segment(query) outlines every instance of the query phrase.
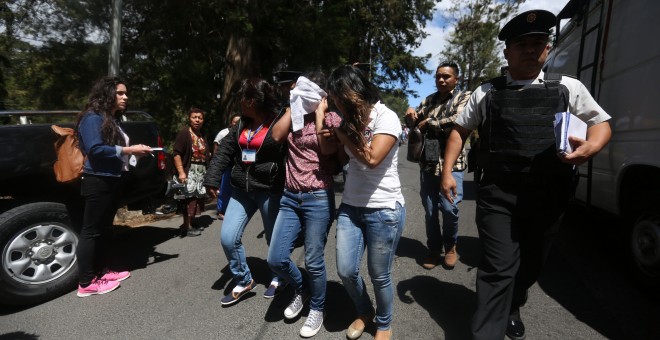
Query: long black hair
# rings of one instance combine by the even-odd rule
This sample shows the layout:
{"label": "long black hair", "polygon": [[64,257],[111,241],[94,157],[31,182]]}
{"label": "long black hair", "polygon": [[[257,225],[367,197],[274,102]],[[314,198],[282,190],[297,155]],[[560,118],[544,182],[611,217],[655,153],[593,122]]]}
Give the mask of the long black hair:
{"label": "long black hair", "polygon": [[360,148],[366,146],[367,142],[364,137],[363,132],[367,125],[370,113],[374,105],[380,100],[378,88],[370,81],[364,72],[353,66],[347,65],[339,67],[333,71],[328,81],[329,96],[339,105],[342,112],[347,134],[356,144]]}
{"label": "long black hair", "polygon": [[126,85],[124,81],[115,76],[110,76],[99,79],[93,86],[89,95],[88,101],[81,112],[76,117],[75,129],[78,130],[81,120],[85,113],[90,112],[95,112],[103,117],[103,122],[101,128],[102,139],[106,145],[118,145],[125,146],[125,141],[120,131],[116,115],[122,113],[122,111],[113,112],[117,104],[116,93],[116,89],[119,84]]}
{"label": "long black hair", "polygon": [[[236,94],[238,98],[247,100],[254,99],[257,113],[265,118],[278,116],[278,102],[273,87],[264,79],[256,77],[250,77],[252,78],[247,78],[241,81],[239,88]],[[242,115],[242,119],[246,119],[246,117]]]}

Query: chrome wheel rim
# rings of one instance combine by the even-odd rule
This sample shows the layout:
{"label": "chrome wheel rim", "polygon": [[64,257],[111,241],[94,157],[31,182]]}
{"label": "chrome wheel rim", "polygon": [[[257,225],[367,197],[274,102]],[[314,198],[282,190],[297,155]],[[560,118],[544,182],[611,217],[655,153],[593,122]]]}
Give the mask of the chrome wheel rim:
{"label": "chrome wheel rim", "polygon": [[19,283],[34,285],[46,283],[55,280],[67,272],[70,268],[76,264],[76,251],[78,238],[76,234],[63,224],[55,223],[44,223],[31,226],[24,229],[8,241],[2,253],[2,263],[4,272]]}

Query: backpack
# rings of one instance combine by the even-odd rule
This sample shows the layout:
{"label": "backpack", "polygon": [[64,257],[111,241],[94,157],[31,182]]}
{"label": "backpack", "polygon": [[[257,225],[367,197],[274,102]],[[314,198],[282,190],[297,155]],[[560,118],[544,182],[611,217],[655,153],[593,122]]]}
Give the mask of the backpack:
{"label": "backpack", "polygon": [[85,158],[79,148],[75,135],[74,130],[70,128],[64,128],[56,125],[52,125],[51,128],[58,136],[54,144],[54,147],[57,159],[53,165],[53,170],[57,181],[63,183],[69,183],[75,181],[82,177],[83,163]]}

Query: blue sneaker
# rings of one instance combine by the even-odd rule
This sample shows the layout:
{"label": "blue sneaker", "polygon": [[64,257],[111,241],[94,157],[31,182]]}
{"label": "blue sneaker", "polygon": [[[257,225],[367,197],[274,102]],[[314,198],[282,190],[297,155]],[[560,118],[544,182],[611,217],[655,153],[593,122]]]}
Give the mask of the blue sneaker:
{"label": "blue sneaker", "polygon": [[[254,280],[251,280],[249,284],[245,287],[237,286],[227,295],[221,299],[221,304],[224,306],[228,306],[233,304],[239,301],[240,299],[254,288]],[[238,290],[235,288],[239,288]]]}
{"label": "blue sneaker", "polygon": [[288,284],[286,281],[282,282],[272,281],[270,285],[265,292],[263,296],[268,299],[274,298],[276,296],[282,292],[286,288]]}

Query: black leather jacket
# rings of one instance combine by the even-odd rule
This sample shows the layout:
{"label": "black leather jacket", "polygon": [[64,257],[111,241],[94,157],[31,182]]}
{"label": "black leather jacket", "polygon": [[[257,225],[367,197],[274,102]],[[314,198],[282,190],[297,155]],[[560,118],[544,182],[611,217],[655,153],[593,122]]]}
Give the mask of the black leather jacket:
{"label": "black leather jacket", "polygon": [[[244,127],[242,119],[237,125],[231,128],[228,135],[222,139],[217,152],[213,155],[205,176],[204,185],[211,187],[218,188],[224,171],[232,166],[231,173],[231,186],[247,191],[261,190],[276,193],[283,191],[285,176],[285,159],[287,151],[286,143],[280,144],[275,142],[271,135],[273,130],[269,129],[260,148],[256,151],[256,159],[254,163],[244,163],[241,158],[242,152],[239,143],[240,134]],[[274,121],[270,126],[274,126]]]}

